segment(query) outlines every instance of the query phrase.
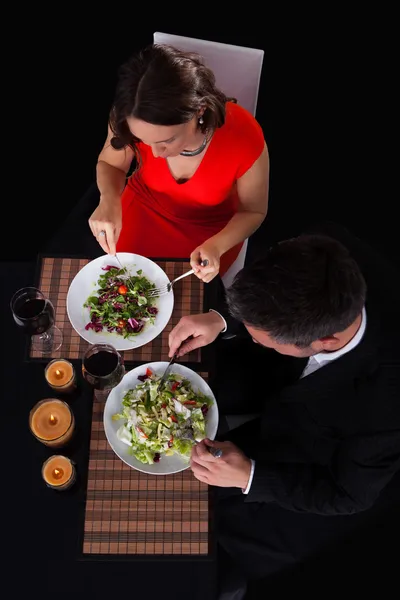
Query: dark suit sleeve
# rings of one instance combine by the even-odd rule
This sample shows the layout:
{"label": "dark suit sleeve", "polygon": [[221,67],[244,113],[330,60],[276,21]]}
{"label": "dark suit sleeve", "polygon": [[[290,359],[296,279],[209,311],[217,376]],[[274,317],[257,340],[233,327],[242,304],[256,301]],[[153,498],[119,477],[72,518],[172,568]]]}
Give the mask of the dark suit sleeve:
{"label": "dark suit sleeve", "polygon": [[387,431],[353,438],[343,442],[339,447],[330,468],[317,465],[311,465],[279,463],[271,463],[256,461],[254,477],[249,494],[246,498],[246,502],[275,502],[287,509],[300,512],[307,512],[325,515],[342,515],[355,513],[371,507],[381,491],[400,467],[400,428]]}
{"label": "dark suit sleeve", "polygon": [[217,292],[217,297],[216,306],[210,306],[215,310],[221,314],[225,320],[227,324],[227,329],[226,334],[231,335],[243,335],[248,337],[247,331],[242,323],[233,318],[230,314],[226,300],[226,291],[221,279],[219,279],[218,287]]}
{"label": "dark suit sleeve", "polygon": [[242,323],[241,323],[232,317],[227,309],[225,311],[222,307],[218,312],[223,316],[227,324],[227,329],[226,334],[230,335],[241,336],[249,336],[246,332],[245,328]]}

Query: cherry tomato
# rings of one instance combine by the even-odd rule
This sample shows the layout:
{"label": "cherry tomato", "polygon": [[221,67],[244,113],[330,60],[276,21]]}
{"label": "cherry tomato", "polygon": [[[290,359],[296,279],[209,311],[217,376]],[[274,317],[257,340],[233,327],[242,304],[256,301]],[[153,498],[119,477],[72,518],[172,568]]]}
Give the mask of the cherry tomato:
{"label": "cherry tomato", "polygon": [[146,376],[149,377],[152,375],[152,371],[148,368],[146,368]]}
{"label": "cherry tomato", "polygon": [[174,422],[178,422],[177,418],[173,415],[170,415],[172,421]]}
{"label": "cherry tomato", "polygon": [[120,285],[118,289],[119,294],[123,295],[127,294],[128,290],[127,286],[123,285]]}

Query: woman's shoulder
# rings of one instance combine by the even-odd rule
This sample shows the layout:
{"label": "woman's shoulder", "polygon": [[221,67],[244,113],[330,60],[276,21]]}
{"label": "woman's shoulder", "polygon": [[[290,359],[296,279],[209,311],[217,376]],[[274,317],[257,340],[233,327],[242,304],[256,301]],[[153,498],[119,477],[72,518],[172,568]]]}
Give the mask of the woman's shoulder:
{"label": "woman's shoulder", "polygon": [[255,130],[260,131],[261,127],[255,117],[246,109],[240,105],[229,100],[226,104],[226,113],[225,124],[227,129],[235,131],[248,131]]}
{"label": "woman's shoulder", "polygon": [[261,126],[253,115],[247,110],[238,104],[231,102],[227,102],[226,107],[226,116],[224,125],[220,128],[220,142],[229,153],[230,156],[235,155],[244,160],[250,159],[250,163],[259,157],[265,146],[265,140],[263,131]]}
{"label": "woman's shoulder", "polygon": [[226,139],[231,144],[239,144],[246,140],[252,142],[256,141],[264,143],[264,134],[261,126],[253,115],[243,107],[229,100],[226,105],[226,111],[225,122],[221,129],[222,137]]}

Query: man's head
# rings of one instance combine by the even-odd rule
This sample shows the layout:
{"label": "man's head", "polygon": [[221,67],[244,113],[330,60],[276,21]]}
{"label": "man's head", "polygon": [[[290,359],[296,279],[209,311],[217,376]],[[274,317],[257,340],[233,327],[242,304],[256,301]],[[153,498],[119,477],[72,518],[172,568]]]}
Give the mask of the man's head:
{"label": "man's head", "polygon": [[228,306],[233,317],[243,322],[255,342],[284,354],[300,357],[311,356],[322,351],[333,351],[347,343],[346,335],[351,338],[357,330],[356,324],[360,317],[366,298],[366,284],[359,267],[340,243],[328,237],[316,235],[304,235],[282,242],[270,249],[265,257],[239,272],[227,293]]}

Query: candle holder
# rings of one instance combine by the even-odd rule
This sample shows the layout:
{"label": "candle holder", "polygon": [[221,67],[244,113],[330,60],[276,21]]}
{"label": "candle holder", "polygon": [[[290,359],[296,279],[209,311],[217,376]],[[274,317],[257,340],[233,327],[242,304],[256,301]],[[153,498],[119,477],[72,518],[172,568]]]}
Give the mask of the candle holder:
{"label": "candle holder", "polygon": [[63,491],[68,489],[73,485],[76,480],[76,470],[73,462],[67,457],[60,455],[52,455],[43,463],[42,470],[42,477],[47,486],[58,491]]}
{"label": "candle holder", "polygon": [[48,384],[52,389],[60,393],[71,393],[76,390],[77,385],[76,382],[76,374],[72,363],[64,359],[54,359],[49,362],[45,368],[45,377]]}
{"label": "candle holder", "polygon": [[73,413],[68,404],[58,399],[49,398],[40,401],[31,409],[29,417],[29,423],[30,429],[35,438],[47,446],[54,447],[61,447],[68,443],[72,437],[75,427],[75,422]]}

